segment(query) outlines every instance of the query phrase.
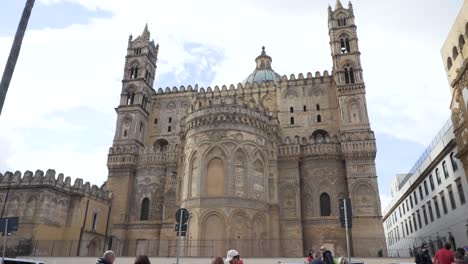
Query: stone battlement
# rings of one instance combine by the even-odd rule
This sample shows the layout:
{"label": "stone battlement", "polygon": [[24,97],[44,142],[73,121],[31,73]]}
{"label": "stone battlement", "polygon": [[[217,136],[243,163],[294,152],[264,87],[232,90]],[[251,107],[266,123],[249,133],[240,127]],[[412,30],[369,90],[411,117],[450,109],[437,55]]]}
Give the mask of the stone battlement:
{"label": "stone battlement", "polygon": [[92,185],[88,182],[83,184],[83,179],[79,178],[75,179],[74,184],[71,184],[71,176],[64,177],[64,174],[60,173],[56,176],[55,170],[49,169],[45,174],[42,170],[38,170],[34,173],[28,170],[23,175],[19,170],[13,173],[9,171],[5,172],[4,174],[0,173],[0,189],[10,188],[14,189],[19,188],[51,188],[59,191],[101,200],[109,201],[111,197],[111,193],[106,190],[102,187]]}
{"label": "stone battlement", "polygon": [[211,96],[217,93],[223,95],[230,93],[235,93],[239,94],[243,93],[258,92],[259,89],[263,90],[267,90],[272,89],[276,87],[286,86],[287,84],[291,84],[291,82],[296,82],[300,81],[309,83],[314,84],[318,84],[332,81],[332,77],[326,69],[322,74],[317,71],[314,77],[311,72],[307,73],[306,77],[301,73],[298,74],[297,79],[295,74],[291,74],[289,78],[285,75],[283,75],[280,81],[275,85],[272,81],[268,82],[263,81],[260,83],[255,82],[252,86],[250,83],[243,84],[239,82],[236,87],[234,84],[229,85],[229,89],[227,85],[217,86],[213,87],[215,88],[207,87],[206,89],[202,87],[199,88],[197,83],[193,88],[190,84],[188,87],[182,86],[178,87],[174,86],[172,89],[169,87],[164,88],[159,88],[156,93],[157,95],[168,94],[186,93],[187,92],[191,93],[195,93],[202,96]]}

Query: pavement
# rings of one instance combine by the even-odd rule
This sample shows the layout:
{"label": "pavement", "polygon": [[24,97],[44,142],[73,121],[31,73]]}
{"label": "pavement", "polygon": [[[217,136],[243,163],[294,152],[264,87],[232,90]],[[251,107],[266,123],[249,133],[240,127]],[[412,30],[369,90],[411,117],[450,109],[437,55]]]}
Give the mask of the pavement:
{"label": "pavement", "polygon": [[[36,258],[23,257],[27,259],[41,260],[48,264],[95,264],[97,259],[94,257],[34,257]],[[305,264],[305,258],[242,258],[244,264]],[[357,258],[352,258],[352,263],[377,264],[414,264],[413,258]],[[211,258],[199,258],[193,257],[191,258],[180,258],[178,264],[211,264]],[[176,258],[158,257],[151,257],[150,260],[152,264],[176,264]],[[117,257],[114,264],[133,264],[135,257]]]}

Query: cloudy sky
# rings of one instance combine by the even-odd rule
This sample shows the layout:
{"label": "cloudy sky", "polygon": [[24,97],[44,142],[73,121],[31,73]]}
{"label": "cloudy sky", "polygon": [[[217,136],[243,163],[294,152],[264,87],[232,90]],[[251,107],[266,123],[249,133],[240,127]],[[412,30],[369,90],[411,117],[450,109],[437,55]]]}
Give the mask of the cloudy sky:
{"label": "cloudy sky", "polygon": [[[139,36],[147,21],[153,39],[160,44],[159,57],[155,88],[198,84],[205,87],[240,82],[255,68],[254,59],[265,44],[267,52],[273,59],[273,70],[283,75],[332,70],[327,23],[327,5],[335,5],[335,0],[239,0],[235,1],[77,0],[36,0],[18,62],[0,119],[0,172],[53,169],[75,179],[79,177],[98,185],[103,183],[107,176],[107,152],[112,143],[116,118],[114,108],[118,105],[128,35]],[[376,161],[382,202],[386,203],[390,196],[389,183],[396,173],[408,172],[425,148],[449,117],[450,94],[440,54],[440,48],[464,0],[377,0],[354,0],[354,5],[371,125],[377,136],[378,153]],[[0,12],[0,69],[3,70],[25,1],[7,0],[2,2]]]}

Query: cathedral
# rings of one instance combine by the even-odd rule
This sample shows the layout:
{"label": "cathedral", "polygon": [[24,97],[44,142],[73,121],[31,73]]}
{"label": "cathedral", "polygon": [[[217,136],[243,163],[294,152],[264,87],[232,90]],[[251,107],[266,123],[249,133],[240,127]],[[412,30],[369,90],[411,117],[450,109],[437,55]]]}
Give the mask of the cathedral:
{"label": "cathedral", "polygon": [[[275,72],[271,57],[263,46],[257,58],[252,72],[238,84],[203,88],[195,86],[153,89],[159,48],[151,39],[148,27],[137,38],[129,37],[120,97],[116,110],[117,116],[115,135],[108,156],[108,180],[101,188],[86,186],[80,182],[68,185],[61,180],[63,187],[57,188],[54,172],[46,173],[55,193],[66,187],[71,190],[62,193],[64,204],[63,220],[55,225],[71,226],[74,222],[66,217],[85,212],[83,226],[78,222],[80,244],[69,246],[71,252],[87,255],[110,248],[122,255],[174,256],[176,235],[174,228],[177,208],[186,208],[189,212],[187,235],[180,240],[183,256],[222,256],[229,248],[235,248],[245,257],[295,257],[307,255],[308,251],[325,245],[338,255],[346,255],[345,229],[341,227],[339,219],[339,199],[351,198],[353,219],[350,237],[353,255],[365,257],[376,256],[385,249],[375,162],[376,144],[369,122],[354,13],[351,2],[346,9],[338,0],[334,9],[328,8],[329,40],[333,64],[331,71],[284,76]],[[17,190],[24,188],[22,176],[5,173],[0,184],[0,190],[4,195],[6,182],[15,179]],[[21,204],[27,207],[28,197],[18,197],[17,215]],[[80,198],[67,198],[73,191],[81,194]],[[99,210],[92,209],[93,204],[101,206]],[[37,198],[37,205],[45,199]]]}

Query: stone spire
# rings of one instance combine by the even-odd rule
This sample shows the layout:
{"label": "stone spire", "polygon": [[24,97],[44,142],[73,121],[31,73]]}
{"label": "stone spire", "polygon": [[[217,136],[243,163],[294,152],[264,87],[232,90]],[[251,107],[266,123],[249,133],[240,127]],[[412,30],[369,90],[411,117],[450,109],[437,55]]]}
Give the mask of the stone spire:
{"label": "stone spire", "polygon": [[145,27],[141,36],[143,39],[148,40],[150,39],[150,33],[148,29],[148,24],[146,23]]}
{"label": "stone spire", "polygon": [[336,0],[335,9],[336,10],[340,8],[343,8],[342,4],[341,4],[340,0]]}

